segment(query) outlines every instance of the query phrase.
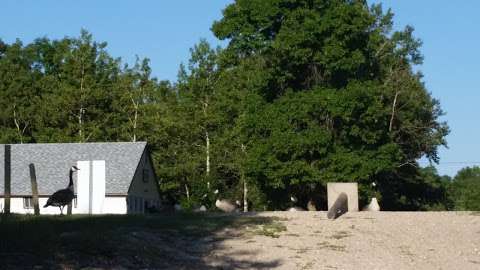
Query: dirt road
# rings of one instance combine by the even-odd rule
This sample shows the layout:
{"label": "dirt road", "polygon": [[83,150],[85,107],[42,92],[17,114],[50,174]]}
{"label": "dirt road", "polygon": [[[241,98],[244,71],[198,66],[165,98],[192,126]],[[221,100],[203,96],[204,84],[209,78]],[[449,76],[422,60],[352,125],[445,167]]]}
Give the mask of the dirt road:
{"label": "dirt road", "polygon": [[203,259],[205,264],[213,268],[226,269],[375,269],[480,269],[480,213],[460,212],[366,212],[348,213],[336,220],[328,220],[325,212],[265,212],[257,215],[279,217],[281,223],[286,226],[286,231],[280,232],[277,238],[258,234],[234,235],[227,228],[217,233],[228,235]]}

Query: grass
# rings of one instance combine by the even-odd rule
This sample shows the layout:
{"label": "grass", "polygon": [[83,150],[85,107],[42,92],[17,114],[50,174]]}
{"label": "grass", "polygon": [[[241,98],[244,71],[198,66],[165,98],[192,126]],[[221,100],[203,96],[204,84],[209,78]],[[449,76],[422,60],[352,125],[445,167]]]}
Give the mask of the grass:
{"label": "grass", "polygon": [[276,222],[270,222],[272,223],[264,224],[260,225],[254,232],[255,234],[275,238],[279,238],[281,232],[287,231],[287,230],[286,226],[280,223]]}
{"label": "grass", "polygon": [[[66,265],[75,268],[83,267],[80,262],[88,262],[92,265],[102,266],[116,264],[128,264],[145,267],[154,266],[160,267],[156,262],[172,259],[177,259],[177,249],[181,250],[193,243],[199,246],[198,250],[205,250],[202,238],[216,238],[216,233],[228,228],[237,231],[244,231],[246,227],[257,228],[256,233],[262,235],[277,237],[279,232],[287,229],[274,218],[254,216],[232,215],[200,214],[189,214],[161,215],[150,216],[118,215],[88,216],[84,215],[64,216],[44,216],[16,215],[0,216],[0,261],[6,262],[7,266],[22,264],[17,269],[41,266],[45,269],[61,269]],[[183,252],[185,256],[196,252]],[[130,260],[125,262],[120,260]]]}

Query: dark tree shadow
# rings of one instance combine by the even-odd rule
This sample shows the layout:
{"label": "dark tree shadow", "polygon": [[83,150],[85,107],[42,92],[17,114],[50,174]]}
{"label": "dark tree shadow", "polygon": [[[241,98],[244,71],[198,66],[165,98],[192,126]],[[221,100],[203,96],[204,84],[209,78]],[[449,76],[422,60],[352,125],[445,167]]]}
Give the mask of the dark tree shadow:
{"label": "dark tree shadow", "polygon": [[108,269],[225,269],[271,269],[282,265],[280,260],[262,261],[253,261],[237,258],[254,257],[256,251],[247,246],[239,250],[232,251],[223,245],[224,240],[236,237],[246,237],[244,228],[279,222],[273,218],[258,216],[254,214],[247,215],[235,214],[231,215],[211,214],[163,214],[159,215],[135,216],[108,215],[104,216],[28,216],[12,215],[0,217],[0,269],[79,269],[89,267]]}

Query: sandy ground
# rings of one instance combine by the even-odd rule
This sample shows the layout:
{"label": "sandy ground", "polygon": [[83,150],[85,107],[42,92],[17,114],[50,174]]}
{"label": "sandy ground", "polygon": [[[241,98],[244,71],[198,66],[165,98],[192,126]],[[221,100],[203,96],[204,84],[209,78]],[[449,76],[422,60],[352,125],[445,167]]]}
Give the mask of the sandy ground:
{"label": "sandy ground", "polygon": [[280,217],[287,230],[280,233],[278,238],[261,235],[235,234],[226,229],[217,233],[223,236],[221,241],[215,243],[209,254],[202,256],[203,264],[212,269],[377,269],[480,269],[480,213],[460,212],[366,212],[348,213],[335,220],[328,220],[325,212],[264,212],[257,215]]}

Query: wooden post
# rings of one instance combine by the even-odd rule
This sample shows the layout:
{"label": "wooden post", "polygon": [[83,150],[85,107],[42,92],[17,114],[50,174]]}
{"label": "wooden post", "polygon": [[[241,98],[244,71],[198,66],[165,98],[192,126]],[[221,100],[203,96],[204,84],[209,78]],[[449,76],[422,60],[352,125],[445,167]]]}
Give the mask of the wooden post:
{"label": "wooden post", "polygon": [[29,164],[30,174],[31,182],[32,194],[32,198],[34,206],[34,214],[36,215],[40,215],[39,203],[38,198],[38,188],[37,184],[36,173],[34,164],[30,163],[32,164]]}
{"label": "wooden post", "polygon": [[[70,202],[67,207],[67,215],[72,215],[72,202]],[[75,201],[75,198],[74,199]]]}
{"label": "wooden post", "polygon": [[10,211],[11,187],[11,145],[5,145],[4,148],[4,178],[5,182],[4,189],[4,213],[9,215]]}

